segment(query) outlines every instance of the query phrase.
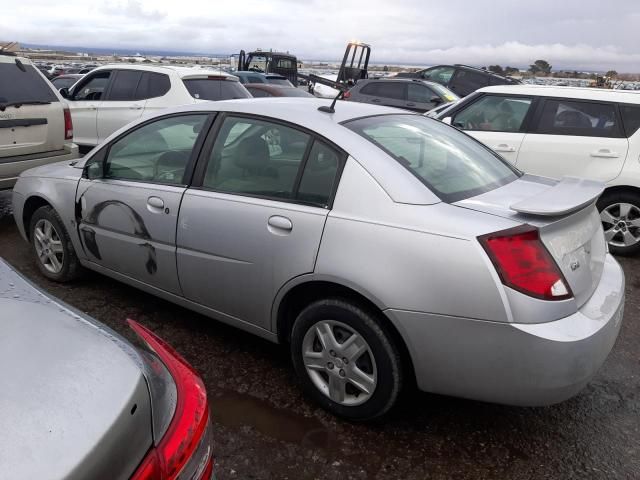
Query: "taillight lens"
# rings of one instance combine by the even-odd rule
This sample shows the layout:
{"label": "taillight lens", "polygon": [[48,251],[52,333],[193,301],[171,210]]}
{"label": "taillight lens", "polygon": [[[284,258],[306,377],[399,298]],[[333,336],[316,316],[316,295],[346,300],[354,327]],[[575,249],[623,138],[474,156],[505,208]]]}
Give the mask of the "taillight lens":
{"label": "taillight lens", "polygon": [[64,110],[64,120],[65,136],[65,140],[69,140],[73,139],[73,124],[71,115],[69,107],[65,107]]}
{"label": "taillight lens", "polygon": [[351,95],[350,91],[345,91],[347,92],[344,92],[343,96],[343,100],[346,100],[350,98],[351,96]]}
{"label": "taillight lens", "polygon": [[571,290],[557,264],[540,239],[538,229],[530,226],[522,226],[482,236],[478,239],[492,261],[504,285],[508,286],[530,296],[547,300],[560,300],[572,297]]}
{"label": "taillight lens", "polygon": [[193,368],[171,347],[145,327],[134,321],[128,320],[130,326],[151,350],[155,352],[168,369],[176,384],[177,396],[176,409],[172,420],[165,434],[159,441],[155,447],[151,449],[134,474],[131,480],[210,480],[212,473],[213,461],[209,422],[209,407],[205,388],[203,382]]}

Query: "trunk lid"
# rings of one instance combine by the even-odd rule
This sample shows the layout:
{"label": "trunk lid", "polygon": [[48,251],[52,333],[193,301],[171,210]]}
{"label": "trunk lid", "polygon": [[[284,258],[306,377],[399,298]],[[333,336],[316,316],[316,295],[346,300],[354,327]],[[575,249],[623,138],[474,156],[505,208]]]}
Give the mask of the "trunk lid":
{"label": "trunk lid", "polygon": [[459,201],[455,205],[535,226],[539,229],[541,239],[560,268],[572,291],[579,307],[585,303],[598,285],[603,269],[607,250],[599,214],[594,204],[605,187],[599,182],[570,178],[557,181],[531,175],[525,175],[519,179],[509,184],[478,196]]}

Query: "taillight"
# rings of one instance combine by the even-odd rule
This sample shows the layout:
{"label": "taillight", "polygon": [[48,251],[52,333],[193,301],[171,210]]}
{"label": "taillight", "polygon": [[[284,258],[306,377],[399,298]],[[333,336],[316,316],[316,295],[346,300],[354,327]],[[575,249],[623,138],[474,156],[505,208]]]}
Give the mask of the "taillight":
{"label": "taillight", "polygon": [[351,96],[351,95],[350,91],[345,91],[347,92],[344,92],[343,96],[343,100],[346,100],[350,98]]}
{"label": "taillight", "polygon": [[210,480],[212,473],[213,461],[209,424],[209,407],[205,388],[203,382],[191,366],[171,347],[145,327],[132,320],[128,320],[129,325],[137,334],[158,356],[168,369],[176,384],[177,396],[176,409],[172,420],[165,434],[149,452],[136,471],[131,480]]}
{"label": "taillight", "polygon": [[70,110],[68,107],[64,107],[64,120],[65,136],[65,140],[69,140],[73,139],[73,124],[71,115]]}
{"label": "taillight", "polygon": [[540,239],[538,229],[530,226],[521,226],[515,228],[493,233],[477,238],[489,256],[497,271],[503,284],[527,295],[546,300],[560,300],[572,297],[571,290],[557,264]]}

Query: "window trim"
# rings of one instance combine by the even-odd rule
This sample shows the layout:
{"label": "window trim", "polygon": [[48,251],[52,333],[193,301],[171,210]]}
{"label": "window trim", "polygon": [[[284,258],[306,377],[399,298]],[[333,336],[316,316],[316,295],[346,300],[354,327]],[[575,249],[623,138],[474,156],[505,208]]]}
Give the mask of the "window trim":
{"label": "window trim", "polygon": [[514,133],[518,134],[535,133],[531,131],[532,125],[538,111],[540,101],[540,97],[529,95],[520,94],[492,93],[488,92],[486,93],[481,93],[473,97],[468,97],[469,100],[458,106],[446,117],[451,117],[451,125],[455,128],[454,124],[456,116],[463,111],[487,97],[518,98],[531,100],[530,106],[518,131],[490,130],[467,129],[458,128],[462,132],[477,132],[500,133]]}
{"label": "window trim", "polygon": [[77,88],[73,88],[72,98],[68,99],[73,102],[94,102],[103,101],[103,97],[98,100],[89,100],[83,99],[79,100],[75,98],[78,90],[83,88],[96,77],[106,72],[109,73],[107,84],[104,89],[103,94],[106,98],[106,96],[110,90],[113,79],[114,69],[107,69],[103,70],[95,71],[88,73],[84,78],[80,79],[81,83],[76,81]]}
{"label": "window trim", "polygon": [[[151,118],[122,133],[101,148],[84,164],[83,169],[82,178],[91,180],[88,176],[87,172],[90,165],[96,162],[102,163],[102,175],[99,179],[103,181],[115,180],[119,181],[130,182],[137,184],[152,185],[177,186],[188,188],[192,180],[197,161],[217,115],[217,112],[209,111],[191,111],[185,112],[173,113]],[[207,115],[202,128],[197,137],[193,147],[183,175],[182,182],[178,183],[161,182],[144,180],[109,177],[105,177],[105,167],[111,149],[113,145],[130,134],[153,123],[167,119],[176,117]]]}
{"label": "window trim", "polygon": [[[338,190],[342,173],[349,155],[341,148],[331,141],[311,130],[299,125],[277,118],[240,112],[227,112],[219,112],[215,119],[197,159],[196,167],[192,176],[189,188],[197,190],[250,198],[254,198],[291,204],[319,208],[325,210],[331,210]],[[204,178],[210,161],[211,153],[219,136],[222,126],[227,118],[238,118],[272,123],[296,130],[310,136],[304,155],[300,162],[294,183],[293,191],[296,195],[313,145],[318,140],[337,152],[339,162],[331,192],[326,205],[321,205],[314,203],[302,201],[295,198],[286,198],[238,192],[232,192],[210,188],[203,185]]]}
{"label": "window trim", "polygon": [[[627,138],[622,128],[623,125],[621,113],[619,107],[619,102],[615,102],[603,100],[594,100],[568,97],[544,96],[540,96],[535,114],[533,117],[527,133],[538,135],[545,135],[579,137],[594,138]],[[567,132],[557,133],[539,131],[540,123],[544,109],[547,101],[568,102],[590,104],[609,106],[613,107],[616,120],[615,131],[612,131],[612,135],[584,135],[580,132],[570,133],[571,128],[566,128]]]}

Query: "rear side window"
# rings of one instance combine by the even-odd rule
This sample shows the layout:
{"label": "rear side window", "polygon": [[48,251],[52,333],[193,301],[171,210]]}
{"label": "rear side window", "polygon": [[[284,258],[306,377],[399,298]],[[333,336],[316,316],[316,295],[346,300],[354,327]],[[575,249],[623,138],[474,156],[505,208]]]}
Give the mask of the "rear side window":
{"label": "rear side window", "polygon": [[484,193],[516,180],[520,173],[483,145],[457,130],[435,120],[415,115],[385,115],[354,120],[343,124],[380,148],[408,170],[444,201],[454,202]]}
{"label": "rear side window", "polygon": [[107,100],[116,101],[131,101],[136,99],[136,91],[142,76],[142,72],[131,70],[122,70],[116,72],[114,81],[109,92]]}
{"label": "rear side window", "polygon": [[301,201],[319,206],[324,206],[329,205],[332,192],[333,192],[341,161],[341,157],[338,152],[320,141],[316,140],[313,145],[305,165],[298,190],[297,198]]}
{"label": "rear side window", "polygon": [[412,83],[407,86],[407,97],[408,101],[420,103],[431,103],[434,96],[440,98],[432,90],[425,86],[417,83]]}
{"label": "rear side window", "polygon": [[186,79],[182,81],[193,98],[204,100],[213,100],[211,101],[232,99],[251,98],[250,94],[238,81],[234,81],[215,79]]}
{"label": "rear side window", "polygon": [[544,104],[537,128],[535,133],[547,134],[580,136],[601,137],[621,137],[614,104],[603,103],[579,102],[580,101],[547,99]]}
{"label": "rear side window", "polygon": [[375,81],[364,86],[361,91],[362,94],[400,100],[404,100],[405,96],[405,84],[398,82],[385,82]]}
{"label": "rear side window", "polygon": [[624,125],[625,132],[627,137],[632,137],[640,127],[640,106],[620,105],[620,109]]}
{"label": "rear side window", "polygon": [[452,86],[461,94],[467,94],[488,85],[488,75],[482,74],[484,73],[460,69],[456,73],[452,82]]}
{"label": "rear side window", "polygon": [[423,72],[423,78],[434,81],[441,84],[448,84],[456,69],[452,67],[442,66],[444,67],[435,67],[427,70]]}
{"label": "rear side window", "polygon": [[58,100],[51,87],[48,83],[36,70],[33,66],[25,63],[21,64],[24,69],[24,71],[13,61],[6,63],[0,63],[0,104],[19,102],[57,102]]}
{"label": "rear side window", "polygon": [[502,96],[486,95],[462,110],[454,117],[452,124],[457,127],[465,130],[511,132],[519,132],[523,125],[524,120],[532,104],[532,99],[521,97],[508,97]]}
{"label": "rear side window", "polygon": [[169,78],[167,75],[153,72],[144,72],[141,79],[136,92],[136,100],[140,100],[160,97],[168,93],[171,87],[171,83]]}

